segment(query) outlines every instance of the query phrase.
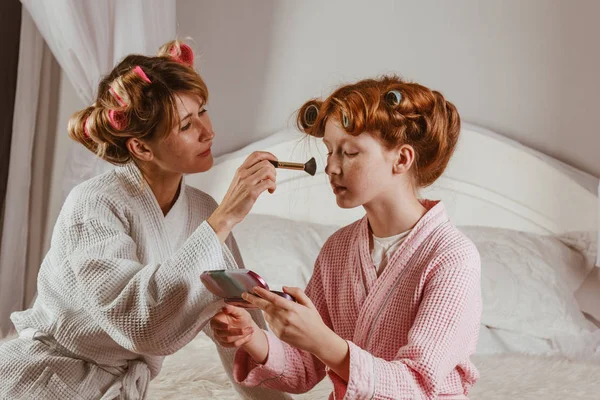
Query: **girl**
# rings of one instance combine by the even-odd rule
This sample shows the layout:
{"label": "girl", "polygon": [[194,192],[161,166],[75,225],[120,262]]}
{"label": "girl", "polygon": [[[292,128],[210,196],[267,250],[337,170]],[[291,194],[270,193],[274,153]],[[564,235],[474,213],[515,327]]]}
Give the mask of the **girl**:
{"label": "girl", "polygon": [[364,207],[367,216],[331,235],[316,260],[313,276],[304,292],[297,288],[283,288],[298,301],[292,302],[257,287],[254,295],[244,293],[244,299],[263,311],[273,331],[267,333],[258,327],[244,310],[227,305],[211,322],[218,340],[223,346],[240,347],[236,355],[233,377],[243,385],[268,387],[295,393],[307,392],[327,375],[333,380],[332,399],[466,399],[469,391],[478,378],[478,372],[469,359],[476,349],[481,310],[479,255],[474,245],[451,224],[441,202],[417,199],[417,190],[433,183],[443,172],[454,150],[460,130],[460,120],[456,108],[439,93],[392,76],[374,80],[368,79],[338,89],[324,101],[312,100],[303,105],[298,116],[298,127],[309,135],[322,138],[329,151],[326,170],[338,205],[343,208]]}
{"label": "girl", "polygon": [[[261,192],[275,190],[275,171],[268,160],[276,160],[272,154],[258,152],[250,155],[238,170],[222,203],[218,206],[209,195],[185,185],[183,174],[207,171],[213,164],[211,147],[214,134],[206,108],[209,93],[203,81],[193,68],[193,52],[187,45],[174,41],[163,46],[156,57],[133,55],[127,57],[100,83],[96,103],[72,116],[69,125],[70,136],[104,159],[118,165],[116,169],[81,184],[71,192],[62,209],[54,230],[51,246],[39,273],[37,299],[32,309],[11,315],[20,337],[0,346],[0,399],[144,399],[149,381],[159,373],[164,356],[176,352],[195,337],[221,305],[202,285],[199,276],[203,270],[236,268],[243,265],[230,229],[245,217]],[[288,397],[272,390],[243,388],[235,386],[244,397],[259,399]],[[231,375],[233,352],[221,349],[220,354],[226,369]],[[256,324],[265,326],[259,314]]]}

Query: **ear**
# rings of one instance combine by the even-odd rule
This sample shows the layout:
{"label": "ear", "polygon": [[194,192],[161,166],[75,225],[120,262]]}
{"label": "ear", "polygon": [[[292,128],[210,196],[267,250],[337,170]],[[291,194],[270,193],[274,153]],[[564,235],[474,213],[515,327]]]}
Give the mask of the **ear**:
{"label": "ear", "polygon": [[394,152],[396,157],[395,158],[393,166],[393,174],[404,174],[408,172],[411,168],[415,160],[415,152],[413,147],[407,144],[403,144],[397,148]]}
{"label": "ear", "polygon": [[129,138],[126,144],[129,151],[132,156],[137,159],[143,161],[152,161],[154,157],[153,151],[148,145],[148,144],[136,138]]}

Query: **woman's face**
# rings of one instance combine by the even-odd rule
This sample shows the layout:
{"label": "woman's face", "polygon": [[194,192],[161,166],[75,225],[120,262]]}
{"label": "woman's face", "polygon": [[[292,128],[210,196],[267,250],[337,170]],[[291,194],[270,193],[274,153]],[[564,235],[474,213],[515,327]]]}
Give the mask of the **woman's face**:
{"label": "woman's face", "polygon": [[152,149],[154,163],[162,169],[169,172],[188,174],[208,171],[213,165],[213,158],[211,150],[212,140],[215,136],[210,119],[207,112],[204,100],[197,96],[182,93],[177,95],[177,111],[179,118],[179,123],[175,124],[170,133],[150,145]]}

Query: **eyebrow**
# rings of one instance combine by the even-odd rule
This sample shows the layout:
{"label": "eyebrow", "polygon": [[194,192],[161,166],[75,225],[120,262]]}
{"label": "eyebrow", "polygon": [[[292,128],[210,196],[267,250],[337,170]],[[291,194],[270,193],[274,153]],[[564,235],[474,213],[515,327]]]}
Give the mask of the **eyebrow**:
{"label": "eyebrow", "polygon": [[[187,119],[191,117],[192,115],[192,113],[188,113],[186,116],[180,119],[180,122],[182,122]],[[201,102],[199,108],[201,109],[207,106],[205,102]]]}
{"label": "eyebrow", "polygon": [[[340,145],[344,145],[345,143],[349,142],[349,139],[345,138],[342,138],[339,142]],[[330,143],[324,136],[323,138],[323,142],[328,145],[330,145]]]}

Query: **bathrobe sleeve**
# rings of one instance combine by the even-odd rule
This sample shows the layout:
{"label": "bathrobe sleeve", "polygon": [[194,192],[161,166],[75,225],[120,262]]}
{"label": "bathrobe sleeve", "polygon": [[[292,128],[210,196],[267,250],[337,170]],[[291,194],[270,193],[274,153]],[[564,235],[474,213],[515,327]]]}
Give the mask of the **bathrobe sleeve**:
{"label": "bathrobe sleeve", "polygon": [[140,263],[137,255],[138,245],[130,235],[131,227],[122,214],[105,199],[96,198],[77,207],[78,212],[85,213],[78,222],[58,232],[65,236],[59,242],[68,244],[67,258],[63,262],[73,270],[76,279],[72,295],[77,296],[82,300],[97,323],[118,343],[125,348],[136,353],[152,355],[167,355],[177,351],[195,337],[207,322],[222,305],[217,298],[204,288],[199,278],[200,272],[210,269],[226,269],[237,268],[235,261],[228,248],[222,244],[208,223],[203,222],[173,256],[161,262]]}
{"label": "bathrobe sleeve", "polygon": [[[272,400],[285,399],[290,399],[290,396],[282,392],[264,387],[248,387],[241,385],[234,380],[233,375],[233,368],[236,351],[238,349],[232,348],[226,348],[218,344],[215,339],[210,324],[206,324],[203,331],[206,335],[210,337],[214,342],[223,366],[231,382],[233,382],[235,390],[245,399],[255,399],[259,400],[266,399]],[[239,268],[244,268],[244,263],[234,236],[231,234],[226,241],[227,246],[231,251]],[[260,310],[249,310],[252,317],[261,329],[267,329],[266,323]]]}
{"label": "bathrobe sleeve", "polygon": [[[310,353],[293,347],[282,341],[271,332],[267,332],[269,347],[267,361],[262,365],[255,363],[251,357],[241,348],[237,351],[234,364],[234,377],[235,381],[245,386],[261,386],[291,393],[303,393],[307,392],[320,382],[326,375],[326,367],[320,360]],[[314,271],[305,291],[319,312],[324,322],[331,328],[331,322],[323,294],[319,262],[317,260]]]}

